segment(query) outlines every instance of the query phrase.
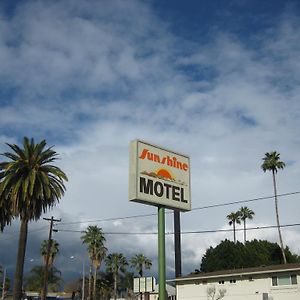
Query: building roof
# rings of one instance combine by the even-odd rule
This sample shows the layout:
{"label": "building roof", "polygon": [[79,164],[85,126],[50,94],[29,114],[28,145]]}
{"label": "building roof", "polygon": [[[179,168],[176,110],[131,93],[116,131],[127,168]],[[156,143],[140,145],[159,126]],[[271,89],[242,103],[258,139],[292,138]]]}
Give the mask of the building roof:
{"label": "building roof", "polygon": [[291,264],[287,264],[275,265],[255,267],[250,268],[246,268],[226,270],[211,272],[206,272],[208,273],[202,272],[198,273],[176,278],[174,281],[178,282],[199,279],[205,279],[222,277],[243,276],[249,276],[257,274],[266,274],[283,272],[294,271],[300,271],[300,263],[295,263]]}
{"label": "building roof", "polygon": [[[166,284],[166,290],[169,296],[176,295],[176,288],[168,284]],[[157,293],[158,295],[159,291],[159,284],[156,284],[155,289],[156,290],[152,293]]]}

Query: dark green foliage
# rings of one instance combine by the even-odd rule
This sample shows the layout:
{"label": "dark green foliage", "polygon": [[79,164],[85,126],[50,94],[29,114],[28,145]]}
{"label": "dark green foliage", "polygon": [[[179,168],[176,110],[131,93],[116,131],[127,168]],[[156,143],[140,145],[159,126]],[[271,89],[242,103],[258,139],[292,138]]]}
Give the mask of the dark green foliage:
{"label": "dark green foliage", "polygon": [[[26,276],[25,281],[25,289],[28,291],[41,291],[43,286],[44,267],[42,266],[36,266],[31,269],[31,270],[28,276]],[[59,290],[62,282],[61,275],[60,271],[56,268],[52,266],[49,270],[48,281],[48,290],[52,292],[55,292]]]}
{"label": "dark green foliage", "polygon": [[135,256],[131,258],[130,262],[132,267],[135,268],[138,273],[140,277],[143,277],[143,269],[150,269],[152,265],[152,264],[151,260],[147,258],[147,257],[142,254],[136,254]]}
{"label": "dark green foliage", "polygon": [[[211,272],[221,270],[235,269],[240,268],[255,267],[263,265],[274,265],[283,263],[280,246],[276,243],[272,243],[264,240],[255,240],[246,242],[245,245],[239,242],[235,243],[228,240],[223,241],[218,245],[215,248],[211,247],[207,250],[202,259],[201,268],[201,272]],[[291,253],[288,247],[286,247],[285,252],[288,262],[291,263],[300,262],[299,256]]]}

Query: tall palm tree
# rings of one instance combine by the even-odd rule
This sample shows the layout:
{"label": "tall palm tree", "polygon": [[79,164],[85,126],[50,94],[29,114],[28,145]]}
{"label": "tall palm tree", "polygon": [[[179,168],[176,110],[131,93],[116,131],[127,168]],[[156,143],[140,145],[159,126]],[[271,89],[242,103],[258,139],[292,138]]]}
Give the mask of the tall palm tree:
{"label": "tall palm tree", "polygon": [[[52,239],[51,242],[50,252],[49,255],[49,259],[48,263],[50,267],[53,265],[55,257],[56,257],[59,252],[59,244],[56,240]],[[48,240],[44,240],[41,245],[40,252],[44,260],[45,264],[46,264],[48,249],[48,244],[49,244]]]}
{"label": "tall palm tree", "polygon": [[94,256],[92,262],[94,270],[94,276],[93,287],[93,291],[94,299],[96,299],[96,289],[97,277],[97,273],[101,265],[101,264],[105,257],[107,252],[107,248],[103,245],[100,245],[99,247],[94,254]]}
{"label": "tall palm tree", "polygon": [[234,241],[235,244],[236,242],[236,224],[241,224],[241,215],[239,211],[235,212],[232,212],[228,215],[227,216],[228,221],[229,219],[229,224],[230,226],[233,225]]}
{"label": "tall palm tree", "polygon": [[46,143],[45,139],[35,145],[34,139],[30,140],[24,136],[22,148],[14,144],[7,144],[12,151],[1,154],[10,160],[0,163],[0,202],[5,201],[9,201],[11,206],[11,214],[16,217],[19,217],[21,222],[20,229],[19,242],[14,282],[13,297],[14,300],[20,300],[22,296],[22,288],[24,261],[26,249],[28,228],[28,222],[32,220],[38,220],[42,214],[55,205],[64,194],[65,190],[64,181],[67,181],[67,176],[61,169],[51,164],[57,159],[57,153],[51,148],[46,148]]}
{"label": "tall palm tree", "polygon": [[[84,244],[87,244],[88,251],[90,259],[90,265],[89,288],[89,295],[90,299],[95,299],[96,295],[96,290],[97,272],[106,254],[107,250],[104,245],[105,239],[104,234],[101,227],[96,226],[88,226],[88,227],[84,234],[81,238]],[[92,267],[94,267],[94,272],[93,291],[92,289]]]}
{"label": "tall palm tree", "polygon": [[287,263],[286,256],[284,250],[283,242],[280,227],[279,215],[278,206],[277,193],[276,178],[275,173],[276,175],[279,169],[284,169],[285,165],[284,161],[280,161],[280,154],[275,151],[271,151],[273,152],[269,152],[265,153],[265,157],[263,159],[263,163],[261,166],[264,172],[268,171],[272,171],[273,184],[274,192],[275,207],[276,215],[277,226],[279,238],[280,246],[284,263],[285,264]]}
{"label": "tall palm tree", "polygon": [[136,269],[136,270],[140,276],[141,277],[143,277],[143,269],[145,266],[145,269],[150,269],[152,265],[152,264],[151,260],[146,257],[142,254],[136,254],[135,256],[131,258],[130,262],[132,267]]}
{"label": "tall palm tree", "polygon": [[116,300],[117,296],[117,286],[118,276],[119,272],[125,273],[128,263],[126,259],[122,253],[111,253],[113,254],[109,254],[106,258],[106,261],[107,271],[113,274],[114,290],[114,299]]}
{"label": "tall palm tree", "polygon": [[240,217],[243,222],[244,230],[244,243],[246,243],[246,219],[250,219],[249,220],[253,219],[254,214],[255,214],[252,210],[245,206],[246,207],[241,207],[240,210]]}

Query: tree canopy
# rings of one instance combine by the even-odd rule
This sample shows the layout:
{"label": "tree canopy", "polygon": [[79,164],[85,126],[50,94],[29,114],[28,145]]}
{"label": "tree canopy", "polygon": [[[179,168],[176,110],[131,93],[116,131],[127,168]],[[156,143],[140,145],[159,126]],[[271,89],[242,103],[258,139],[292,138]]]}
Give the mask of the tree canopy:
{"label": "tree canopy", "polygon": [[143,277],[143,272],[144,268],[146,269],[150,269],[152,265],[152,264],[151,260],[147,258],[147,257],[140,253],[141,254],[136,254],[135,256],[131,258],[130,262],[132,267],[135,268],[138,273],[140,277]]}
{"label": "tree canopy", "polygon": [[[35,291],[41,291],[43,286],[44,267],[42,266],[36,266],[34,267],[33,267],[28,275],[25,279],[25,288],[26,290]],[[61,275],[60,271],[56,268],[52,266],[49,270],[48,283],[48,290],[52,292],[55,292],[59,290],[62,283]]]}
{"label": "tree canopy", "polygon": [[[276,243],[274,243],[264,240],[256,240],[248,241],[244,244],[239,242],[235,243],[226,239],[215,247],[208,248],[202,259],[201,268],[201,272],[209,272],[239,268],[254,267],[264,265],[274,265],[283,263],[280,246]],[[288,247],[286,247],[285,252],[288,262],[291,263],[300,262],[300,257],[295,254],[292,254]]]}

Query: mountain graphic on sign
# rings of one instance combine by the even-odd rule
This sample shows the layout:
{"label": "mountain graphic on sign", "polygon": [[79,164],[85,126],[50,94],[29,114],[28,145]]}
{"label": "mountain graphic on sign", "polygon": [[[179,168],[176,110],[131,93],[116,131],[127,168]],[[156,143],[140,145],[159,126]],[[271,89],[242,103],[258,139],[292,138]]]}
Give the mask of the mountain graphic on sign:
{"label": "mountain graphic on sign", "polygon": [[141,174],[144,175],[151,177],[161,179],[159,180],[170,181],[176,183],[180,185],[186,185],[183,181],[179,180],[176,180],[168,170],[164,169],[160,169],[155,172],[152,172],[142,171]]}

